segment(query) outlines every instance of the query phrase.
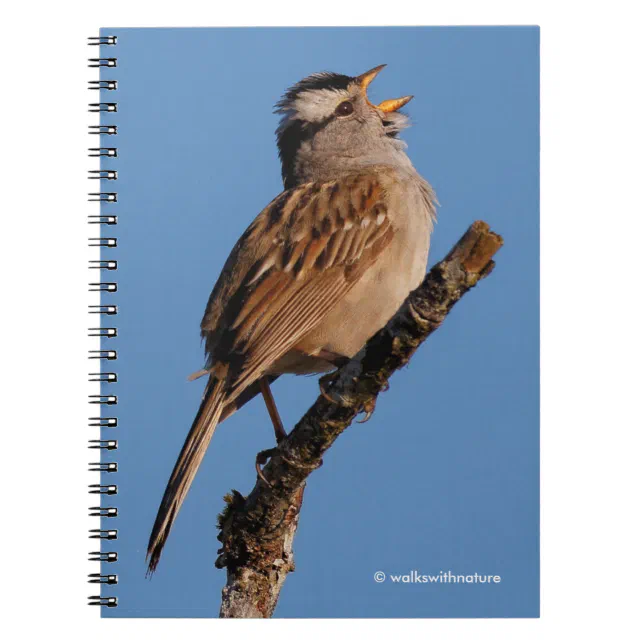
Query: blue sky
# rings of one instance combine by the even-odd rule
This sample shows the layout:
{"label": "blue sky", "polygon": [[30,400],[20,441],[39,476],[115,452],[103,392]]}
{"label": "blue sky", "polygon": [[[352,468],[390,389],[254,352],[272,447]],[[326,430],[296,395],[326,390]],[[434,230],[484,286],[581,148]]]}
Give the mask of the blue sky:
{"label": "blue sky", "polygon": [[[274,442],[271,424],[261,401],[254,401],[219,428],[176,523],[154,578],[145,580],[145,546],[165,484],[200,401],[202,381],[187,383],[186,376],[203,366],[199,325],[208,295],[233,244],[258,212],[282,189],[274,135],[277,120],[272,107],[288,86],[314,71],[328,70],[355,75],[384,62],[389,65],[369,89],[373,102],[413,93],[415,98],[406,108],[414,124],[404,134],[414,166],[433,184],[441,204],[431,244],[430,264],[441,259],[474,219],[484,219],[506,240],[493,274],[456,305],[443,326],[417,353],[409,367],[395,375],[369,423],[350,427],[324,458],[324,466],[310,477],[295,545],[297,571],[287,579],[275,617],[529,617],[538,615],[539,247],[539,31],[535,28],[103,29],[102,34],[118,35],[118,45],[103,52],[118,56],[118,67],[103,74],[118,79],[119,90],[103,94],[102,100],[118,101],[118,112],[102,120],[118,124],[118,135],[102,142],[118,146],[119,156],[101,167],[118,169],[118,203],[103,209],[118,216],[118,248],[104,255],[119,260],[118,293],[103,300],[119,304],[118,337],[104,345],[118,350],[118,383],[104,389],[118,394],[119,428],[103,432],[119,439],[118,473],[104,478],[119,485],[119,518],[104,523],[119,530],[119,561],[108,568],[119,575],[119,608],[103,610],[106,616],[216,617],[226,572],[216,570],[216,518],[231,487],[247,494],[255,483],[254,456]],[[318,395],[316,378],[282,377],[273,389],[285,424],[290,429]],[[374,583],[373,573],[404,574],[412,570],[422,573],[495,574],[503,579],[496,585]]]}

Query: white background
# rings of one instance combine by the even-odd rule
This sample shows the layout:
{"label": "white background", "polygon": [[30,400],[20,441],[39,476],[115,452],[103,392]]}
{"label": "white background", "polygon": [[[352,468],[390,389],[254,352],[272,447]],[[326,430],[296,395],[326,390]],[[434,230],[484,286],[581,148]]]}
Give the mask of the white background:
{"label": "white background", "polygon": [[[203,636],[214,642],[238,635],[391,640],[421,637],[434,642],[507,642],[612,640],[622,642],[641,641],[642,569],[642,416],[640,411],[642,347],[642,129],[642,45],[634,2],[427,2],[413,9],[410,2],[284,2],[278,3],[152,2],[56,2],[7,3],[2,7],[0,158],[3,162],[1,208],[2,429],[2,629],[11,631],[8,641],[36,641],[55,635],[69,642],[170,642]],[[87,562],[88,497],[87,448],[87,303],[88,215],[86,171],[93,165],[86,156],[88,115],[86,81],[98,76],[86,68],[86,36],[97,35],[99,26],[205,26],[343,24],[539,24],[542,28],[542,484],[542,618],[538,620],[329,620],[315,624],[299,620],[231,624],[215,620],[98,620],[98,610],[84,605],[92,589],[84,580],[96,566]]]}

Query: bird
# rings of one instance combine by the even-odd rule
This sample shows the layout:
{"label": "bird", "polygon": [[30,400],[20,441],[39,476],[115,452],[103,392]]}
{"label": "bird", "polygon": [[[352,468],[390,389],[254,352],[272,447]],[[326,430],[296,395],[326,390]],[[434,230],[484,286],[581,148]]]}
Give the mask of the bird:
{"label": "bird", "polygon": [[[387,322],[425,275],[431,234],[436,217],[437,200],[433,188],[414,168],[399,133],[409,125],[409,117],[400,111],[414,96],[385,100],[376,105],[368,99],[367,88],[386,65],[379,65],[356,77],[328,71],[311,74],[288,89],[274,108],[280,118],[276,134],[284,190],[258,214],[233,248],[210,295],[201,324],[206,356],[205,366],[191,378],[208,376],[202,401],[165,489],[147,547],[148,576],[155,572],[172,526],[218,425],[259,393],[264,398],[278,443],[286,436],[270,386],[282,374],[326,374],[344,365]],[[265,481],[260,466],[267,461],[258,455],[256,466],[259,478]]]}

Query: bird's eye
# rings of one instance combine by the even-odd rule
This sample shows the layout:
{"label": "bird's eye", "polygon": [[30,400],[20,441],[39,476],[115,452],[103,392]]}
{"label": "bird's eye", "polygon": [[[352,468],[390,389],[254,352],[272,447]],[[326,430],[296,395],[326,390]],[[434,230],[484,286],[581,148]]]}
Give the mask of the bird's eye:
{"label": "bird's eye", "polygon": [[353,113],[354,109],[353,105],[351,101],[344,101],[337,106],[334,113],[338,116],[347,116]]}

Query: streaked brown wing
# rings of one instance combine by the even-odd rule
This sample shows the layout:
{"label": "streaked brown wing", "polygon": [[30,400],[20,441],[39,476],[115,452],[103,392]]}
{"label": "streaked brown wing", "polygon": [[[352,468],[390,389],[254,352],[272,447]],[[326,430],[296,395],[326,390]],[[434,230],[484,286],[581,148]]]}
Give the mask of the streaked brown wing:
{"label": "streaked brown wing", "polygon": [[364,173],[336,182],[306,184],[281,194],[257,218],[244,234],[231,254],[211,295],[202,323],[202,334],[206,341],[207,367],[212,368],[221,363],[229,366],[229,395],[231,399],[260,376],[307,333],[316,327],[337,302],[347,293],[390,242],[394,233],[387,208],[386,192],[374,174]]}

